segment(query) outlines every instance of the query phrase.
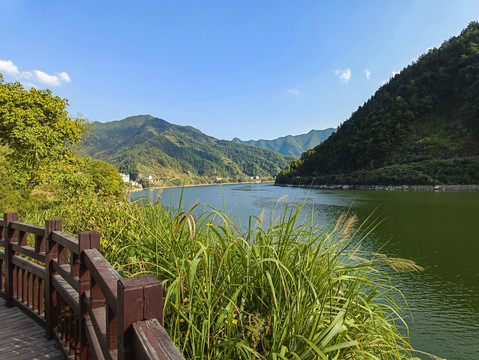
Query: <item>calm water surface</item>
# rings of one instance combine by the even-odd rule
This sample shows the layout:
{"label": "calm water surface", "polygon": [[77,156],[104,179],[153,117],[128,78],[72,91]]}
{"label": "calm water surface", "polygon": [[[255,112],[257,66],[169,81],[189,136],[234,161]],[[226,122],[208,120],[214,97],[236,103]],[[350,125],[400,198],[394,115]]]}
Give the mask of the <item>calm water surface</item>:
{"label": "calm water surface", "polygon": [[[342,212],[349,210],[356,214],[362,223],[374,210],[376,216],[384,221],[368,238],[365,245],[371,249],[380,251],[392,257],[402,257],[412,259],[425,268],[425,272],[398,275],[396,279],[408,302],[412,314],[408,319],[412,344],[415,348],[438,355],[449,360],[464,360],[479,359],[479,192],[404,192],[300,189],[280,187],[269,184],[245,184],[241,185],[207,186],[165,189],[158,200],[164,205],[177,207],[182,192],[182,207],[187,209],[196,203],[207,204],[227,212],[231,218],[247,227],[249,215],[259,216],[264,209],[267,217],[278,200],[282,197],[281,203],[304,203],[306,214],[315,213],[315,221],[322,226],[329,224]],[[147,196],[153,201],[159,197],[159,191],[150,190],[131,194],[132,200]],[[418,354],[424,360],[430,357]]]}

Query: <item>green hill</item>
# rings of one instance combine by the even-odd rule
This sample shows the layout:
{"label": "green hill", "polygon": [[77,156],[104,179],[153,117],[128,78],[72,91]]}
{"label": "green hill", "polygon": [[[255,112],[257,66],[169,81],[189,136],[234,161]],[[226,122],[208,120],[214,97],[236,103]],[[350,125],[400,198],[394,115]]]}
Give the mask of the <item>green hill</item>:
{"label": "green hill", "polygon": [[123,120],[104,123],[95,122],[85,133],[82,145],[78,150],[80,154],[107,161],[118,167],[121,172],[130,173],[133,178],[151,176],[155,179],[160,179],[166,184],[179,184],[202,183],[215,181],[219,178],[225,181],[242,181],[251,180],[251,176],[258,176],[262,179],[271,179],[293,159],[269,150],[217,139],[211,137],[192,127],[175,125],[161,119],[148,115],[141,115],[127,118]]}
{"label": "green hill", "polygon": [[462,184],[479,183],[479,23],[473,21],[461,34],[446,41],[437,49],[433,49],[406,68],[384,85],[322,144],[304,153],[277,177],[277,183],[305,183],[381,184],[385,185],[408,184]]}
{"label": "green hill", "polygon": [[312,130],[306,134],[298,135],[294,136],[290,135],[272,140],[266,140],[262,139],[258,140],[252,140],[244,141],[237,138],[232,139],[235,142],[256,146],[268,149],[278,152],[286,156],[292,156],[296,158],[300,157],[302,153],[318,145],[329,137],[336,129],[332,128],[328,128],[323,130]]}

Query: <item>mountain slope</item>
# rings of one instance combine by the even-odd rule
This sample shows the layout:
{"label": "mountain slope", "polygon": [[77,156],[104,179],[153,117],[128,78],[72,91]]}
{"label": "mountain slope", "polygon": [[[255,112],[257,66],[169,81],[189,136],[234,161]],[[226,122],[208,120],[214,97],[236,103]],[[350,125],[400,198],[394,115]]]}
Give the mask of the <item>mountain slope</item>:
{"label": "mountain slope", "polygon": [[[278,183],[316,182],[331,183],[378,183],[389,184],[403,181],[421,183],[458,183],[479,182],[478,156],[479,148],[479,23],[473,21],[460,35],[444,42],[439,49],[433,49],[403,70],[380,89],[346,121],[324,143],[302,154],[301,159],[292,162],[290,168],[283,171],[277,179]],[[451,163],[452,159],[469,159],[465,167],[463,161],[456,167],[445,166],[445,162]]]}
{"label": "mountain slope", "polygon": [[278,152],[286,156],[292,156],[298,158],[303,152],[318,145],[329,137],[336,129],[332,128],[328,128],[323,130],[312,130],[306,134],[298,135],[296,136],[290,135],[272,140],[252,140],[244,141],[237,138],[232,139],[235,142],[256,146],[268,149]]}
{"label": "mountain slope", "polygon": [[107,161],[117,166],[123,172],[130,173],[133,177],[150,175],[166,182],[170,182],[176,179],[176,183],[200,183],[212,181],[219,177],[227,181],[244,181],[253,176],[270,179],[292,160],[270,150],[213,138],[192,127],[175,125],[149,115],[141,115],[127,118],[123,120],[104,123],[95,122],[85,133],[79,153]]}

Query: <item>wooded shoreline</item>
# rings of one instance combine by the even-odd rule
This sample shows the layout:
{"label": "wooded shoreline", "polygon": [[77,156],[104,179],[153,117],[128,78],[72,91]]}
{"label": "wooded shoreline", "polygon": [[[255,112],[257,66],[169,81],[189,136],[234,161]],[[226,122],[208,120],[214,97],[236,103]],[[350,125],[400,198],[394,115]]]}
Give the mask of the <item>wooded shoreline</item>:
{"label": "wooded shoreline", "polygon": [[479,191],[479,184],[463,185],[402,185],[398,186],[384,185],[339,185],[341,184],[333,185],[306,185],[298,184],[300,185],[288,184],[274,184],[278,186],[291,187],[295,187],[319,189],[342,190],[366,190],[389,191],[451,191],[449,192],[458,191]]}
{"label": "wooded shoreline", "polygon": [[224,185],[230,185],[251,184],[255,184],[274,183],[274,181],[253,181],[249,182],[235,182],[213,183],[193,184],[175,185],[157,186],[153,186],[148,188],[136,189],[128,190],[128,193],[137,192],[150,189],[153,190],[160,190],[172,188],[193,187],[207,186]]}

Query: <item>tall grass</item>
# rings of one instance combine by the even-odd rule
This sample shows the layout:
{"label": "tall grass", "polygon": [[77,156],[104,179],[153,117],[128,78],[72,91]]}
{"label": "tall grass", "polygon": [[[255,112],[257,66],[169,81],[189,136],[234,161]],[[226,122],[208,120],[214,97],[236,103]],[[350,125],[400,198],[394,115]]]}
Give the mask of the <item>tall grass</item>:
{"label": "tall grass", "polygon": [[41,224],[47,218],[63,218],[65,230],[74,233],[80,230],[96,229],[102,232],[102,253],[125,276],[149,273],[154,275],[164,284],[164,327],[187,359],[411,359],[413,352],[406,337],[398,329],[408,329],[401,316],[401,305],[395,302],[403,295],[391,284],[388,273],[392,269],[403,271],[420,270],[413,262],[361,251],[361,241],[373,229],[374,224],[358,224],[354,216],[343,215],[326,229],[318,228],[312,220],[306,222],[299,206],[285,206],[279,211],[274,207],[266,224],[261,217],[251,217],[245,229],[239,228],[223,213],[214,209],[195,216],[196,206],[187,212],[176,210],[167,211],[157,203],[148,203],[142,207],[126,202],[107,201],[102,204],[86,202],[79,206],[59,207],[22,215],[23,221]]}
{"label": "tall grass", "polygon": [[[335,225],[326,230],[317,228],[312,221],[300,222],[301,206],[290,206],[283,209],[276,222],[271,221],[263,228],[262,219],[251,217],[247,229],[241,230],[223,213],[213,209],[209,212],[193,217],[193,209],[188,212],[167,212],[156,202],[130,212],[129,229],[111,243],[104,243],[104,251],[124,275],[151,273],[158,277],[165,286],[164,310],[165,328],[186,358],[191,359],[410,359],[412,355],[408,340],[398,331],[399,325],[407,329],[400,314],[400,307],[394,299],[401,294],[391,284],[384,267],[387,263],[401,270],[419,270],[414,263],[381,255],[364,253],[360,248],[361,239],[371,229],[363,224],[357,224],[355,217],[341,216]],[[128,205],[122,211],[128,213],[135,205]]]}

